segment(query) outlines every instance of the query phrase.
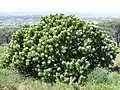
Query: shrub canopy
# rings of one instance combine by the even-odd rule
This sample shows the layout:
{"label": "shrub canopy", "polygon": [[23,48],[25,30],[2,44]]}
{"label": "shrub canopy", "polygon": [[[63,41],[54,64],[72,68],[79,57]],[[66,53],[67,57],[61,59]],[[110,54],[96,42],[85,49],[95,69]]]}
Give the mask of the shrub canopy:
{"label": "shrub canopy", "polygon": [[61,81],[66,83],[77,82],[84,80],[89,72],[98,66],[103,67],[108,67],[112,64],[112,60],[114,60],[116,56],[116,44],[112,41],[109,38],[109,37],[104,30],[103,30],[91,23],[83,20],[73,15],[57,14],[53,15],[50,15],[41,17],[40,21],[38,24],[34,25],[28,25],[24,26],[21,30],[15,31],[17,32],[13,34],[12,39],[8,47],[7,51],[6,58],[3,64],[5,68],[6,67],[11,66],[27,73],[35,77],[38,77],[46,82],[54,82],[58,79]]}

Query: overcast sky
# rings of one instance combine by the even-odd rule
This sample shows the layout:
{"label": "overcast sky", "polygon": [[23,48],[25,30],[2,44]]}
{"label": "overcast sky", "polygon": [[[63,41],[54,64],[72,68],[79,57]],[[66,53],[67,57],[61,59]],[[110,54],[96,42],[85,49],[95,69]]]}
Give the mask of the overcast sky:
{"label": "overcast sky", "polygon": [[93,12],[96,13],[101,13],[99,12],[106,13],[120,13],[120,0],[0,0],[0,12],[85,12],[90,13],[88,12],[93,13]]}

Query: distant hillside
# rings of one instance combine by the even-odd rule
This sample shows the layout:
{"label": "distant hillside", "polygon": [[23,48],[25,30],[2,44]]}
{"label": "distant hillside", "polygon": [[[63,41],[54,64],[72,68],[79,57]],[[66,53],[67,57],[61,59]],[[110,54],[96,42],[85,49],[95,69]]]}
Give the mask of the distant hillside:
{"label": "distant hillside", "polygon": [[[39,22],[41,16],[43,15],[47,15],[51,13],[56,13],[54,12],[46,12],[48,13],[44,12],[43,13],[35,12],[31,12],[27,13],[23,12],[17,12],[7,13],[3,12],[3,14],[1,11],[0,16],[0,28],[7,27],[18,27],[22,24],[27,23],[34,23]],[[99,13],[91,13],[93,14],[87,13],[78,13],[74,12],[76,13],[72,13],[68,12],[71,14],[73,14],[77,15],[86,20],[92,21],[94,20],[99,22],[100,21],[109,19],[114,18],[119,18],[120,16],[120,14],[115,14],[115,13],[113,14],[109,14],[111,13],[106,14],[102,13],[103,14]]]}

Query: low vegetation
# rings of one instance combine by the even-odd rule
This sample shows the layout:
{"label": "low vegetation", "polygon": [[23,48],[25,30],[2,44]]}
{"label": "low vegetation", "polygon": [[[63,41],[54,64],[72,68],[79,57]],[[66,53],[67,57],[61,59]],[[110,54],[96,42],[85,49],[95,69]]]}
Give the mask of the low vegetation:
{"label": "low vegetation", "polygon": [[[120,61],[119,55],[117,55],[117,51],[116,44],[111,40],[106,32],[102,29],[98,27],[91,23],[82,20],[72,15],[57,14],[53,15],[41,17],[41,22],[36,25],[27,25],[22,28],[22,30],[18,30],[12,37],[11,43],[7,46],[6,45],[0,46],[0,90],[118,90],[120,86],[120,76],[119,71],[115,71],[109,68],[109,67],[113,65],[119,67],[119,59]],[[116,54],[117,58],[115,60]]]}
{"label": "low vegetation", "polygon": [[54,15],[44,16],[40,18],[40,23],[39,23],[35,25],[27,25],[20,30],[16,31],[17,32],[13,34],[12,39],[7,49],[6,57],[4,62],[2,63],[4,68],[5,67],[10,67],[18,69],[20,72],[25,73],[36,78],[36,77],[41,79],[41,80],[45,82],[54,83],[58,80],[61,82],[68,83],[66,84],[73,83],[80,83],[86,81],[87,76],[92,70],[98,66],[100,67],[104,67],[109,68],[113,63],[112,59],[113,60],[115,59],[116,55],[116,45],[109,37],[105,30],[100,28],[89,22],[80,19],[80,18],[73,15],[57,14]]}
{"label": "low vegetation", "polygon": [[[93,83],[93,80],[94,76],[93,76],[92,80],[89,79],[87,83],[84,85],[80,85],[76,84],[72,85],[68,85],[64,83],[59,82],[59,81],[55,84],[53,85],[46,83],[39,81],[41,80],[36,80],[32,78],[25,78],[23,77],[18,73],[11,70],[1,69],[0,72],[0,90],[119,90],[120,84],[120,75],[116,72],[108,74],[111,76],[109,76],[109,80],[108,80],[105,82],[100,82],[97,80],[103,81],[101,80],[106,80],[105,78],[101,78],[102,77],[104,77],[104,73],[105,73],[107,72],[102,72],[101,76],[98,80],[94,79],[95,80]],[[93,71],[98,75],[99,75],[100,72]],[[100,70],[102,70],[101,67]],[[91,73],[93,74],[91,76],[95,74]],[[104,68],[103,71],[105,70]]]}

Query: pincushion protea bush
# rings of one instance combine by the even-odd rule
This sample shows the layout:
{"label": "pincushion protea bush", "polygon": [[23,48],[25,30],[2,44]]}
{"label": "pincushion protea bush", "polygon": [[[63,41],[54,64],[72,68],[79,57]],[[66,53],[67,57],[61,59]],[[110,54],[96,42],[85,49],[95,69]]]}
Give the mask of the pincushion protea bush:
{"label": "pincushion protea bush", "polygon": [[88,73],[96,67],[98,66],[101,67],[108,67],[112,64],[112,60],[114,60],[116,56],[116,44],[111,40],[109,38],[105,31],[91,23],[83,20],[73,15],[60,14],[56,14],[52,15],[53,14],[46,16],[42,16],[39,23],[34,25],[29,25],[25,26],[20,30],[17,31],[13,34],[12,39],[8,47],[6,54],[6,58],[3,63],[4,68],[5,67],[12,67],[16,68],[21,71],[28,73],[33,76],[37,77],[46,82],[50,82],[51,83],[56,82],[56,80],[67,83],[76,82],[80,82],[86,79]]}

